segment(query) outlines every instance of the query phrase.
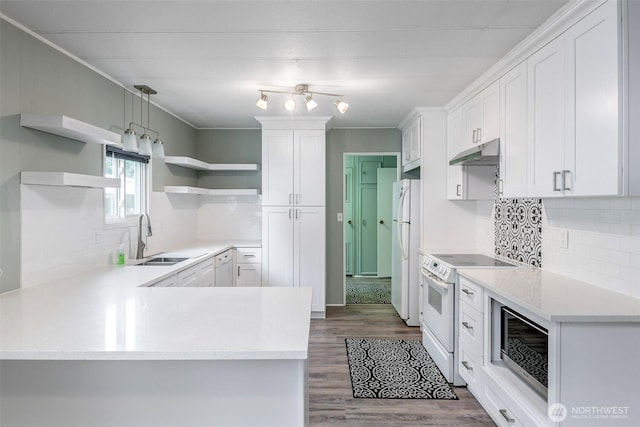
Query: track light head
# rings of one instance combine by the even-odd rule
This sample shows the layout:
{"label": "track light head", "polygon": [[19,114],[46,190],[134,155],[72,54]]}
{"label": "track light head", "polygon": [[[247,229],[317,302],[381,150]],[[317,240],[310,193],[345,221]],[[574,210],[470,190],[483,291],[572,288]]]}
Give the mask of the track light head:
{"label": "track light head", "polygon": [[257,107],[263,110],[266,110],[268,105],[268,96],[261,92],[261,95],[256,104]]}
{"label": "track light head", "polygon": [[343,101],[342,98],[340,98],[335,102],[336,107],[341,114],[343,114],[347,112],[349,107],[349,104]]}
{"label": "track light head", "polygon": [[285,101],[284,106],[285,110],[286,110],[290,112],[294,110],[296,106],[296,103],[294,99],[292,98],[290,98]]}
{"label": "track light head", "polygon": [[310,111],[314,109],[318,106],[317,102],[313,100],[311,95],[309,95],[305,98],[306,102],[306,106],[308,111]]}

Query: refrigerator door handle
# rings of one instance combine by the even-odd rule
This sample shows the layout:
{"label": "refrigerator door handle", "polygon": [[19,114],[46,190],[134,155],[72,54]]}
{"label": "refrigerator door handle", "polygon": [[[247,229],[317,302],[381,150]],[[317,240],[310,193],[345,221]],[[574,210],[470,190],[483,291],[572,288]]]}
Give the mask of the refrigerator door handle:
{"label": "refrigerator door handle", "polygon": [[407,260],[408,259],[408,255],[405,248],[402,235],[402,226],[404,222],[398,221],[397,222],[397,234],[398,242],[403,260]]}
{"label": "refrigerator door handle", "polygon": [[402,223],[408,223],[408,221],[405,221],[403,217],[403,211],[402,209],[404,205],[404,201],[406,197],[408,189],[403,186],[399,199],[398,210],[397,217],[398,215],[397,222],[398,231],[397,233],[399,246],[400,246],[402,256],[404,260],[408,260],[408,255],[404,243],[402,233]]}

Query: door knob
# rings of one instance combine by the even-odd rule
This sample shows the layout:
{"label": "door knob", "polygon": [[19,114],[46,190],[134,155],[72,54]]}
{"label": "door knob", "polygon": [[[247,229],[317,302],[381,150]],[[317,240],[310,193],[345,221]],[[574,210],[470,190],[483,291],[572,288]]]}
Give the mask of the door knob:
{"label": "door knob", "polygon": [[348,220],[348,224],[351,225],[352,223],[352,221],[350,220]]}
{"label": "door knob", "polygon": [[382,220],[379,221],[380,224],[384,224],[384,221]]}

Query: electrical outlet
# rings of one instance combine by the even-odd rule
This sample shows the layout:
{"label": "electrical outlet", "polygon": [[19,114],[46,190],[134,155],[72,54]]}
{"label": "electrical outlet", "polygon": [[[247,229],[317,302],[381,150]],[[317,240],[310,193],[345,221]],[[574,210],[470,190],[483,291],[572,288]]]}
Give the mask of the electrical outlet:
{"label": "electrical outlet", "polygon": [[568,249],[568,229],[564,229],[559,231],[559,244],[560,248],[564,249]]}
{"label": "electrical outlet", "polygon": [[94,243],[97,244],[102,244],[103,242],[103,232],[100,230],[95,230],[94,233]]}
{"label": "electrical outlet", "polygon": [[337,221],[339,222],[343,222],[343,213],[339,212],[338,214],[337,212]]}

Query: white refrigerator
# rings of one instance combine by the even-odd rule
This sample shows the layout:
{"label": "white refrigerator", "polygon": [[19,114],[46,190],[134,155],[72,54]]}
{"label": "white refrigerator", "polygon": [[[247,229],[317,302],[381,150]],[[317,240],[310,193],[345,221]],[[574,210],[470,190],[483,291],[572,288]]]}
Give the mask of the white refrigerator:
{"label": "white refrigerator", "polygon": [[393,206],[392,215],[393,219],[392,236],[392,290],[391,301],[395,309],[408,326],[419,326],[419,277],[418,254],[420,235],[420,180],[403,179],[393,184]]}

